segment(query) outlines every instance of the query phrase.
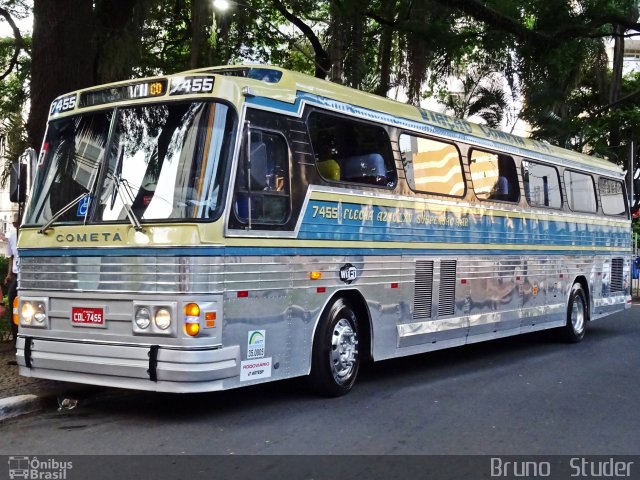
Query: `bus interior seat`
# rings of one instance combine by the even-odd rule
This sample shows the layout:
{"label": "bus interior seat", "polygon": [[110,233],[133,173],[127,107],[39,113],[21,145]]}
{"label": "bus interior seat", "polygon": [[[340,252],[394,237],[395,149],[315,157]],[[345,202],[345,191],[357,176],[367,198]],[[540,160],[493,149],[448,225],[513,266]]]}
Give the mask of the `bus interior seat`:
{"label": "bus interior seat", "polygon": [[342,180],[379,185],[385,185],[387,181],[387,173],[385,163],[383,157],[378,153],[371,153],[369,154],[359,155],[345,158],[341,160],[342,168]]}
{"label": "bus interior seat", "polygon": [[340,165],[336,160],[332,159],[325,159],[327,160],[317,161],[317,167],[322,177],[328,180],[332,180],[337,181],[341,180],[341,169]]}
{"label": "bus interior seat", "polygon": [[495,191],[492,196],[493,199],[504,200],[509,199],[510,193],[510,188],[508,180],[505,176],[499,176],[497,181],[495,185]]}

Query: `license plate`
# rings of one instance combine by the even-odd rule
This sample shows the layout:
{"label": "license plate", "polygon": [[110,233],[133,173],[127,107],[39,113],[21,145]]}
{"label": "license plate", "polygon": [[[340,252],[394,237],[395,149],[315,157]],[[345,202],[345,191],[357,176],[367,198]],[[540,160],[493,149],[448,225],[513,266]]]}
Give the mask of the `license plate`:
{"label": "license plate", "polygon": [[99,327],[105,327],[103,308],[76,307],[72,307],[72,324],[76,326]]}

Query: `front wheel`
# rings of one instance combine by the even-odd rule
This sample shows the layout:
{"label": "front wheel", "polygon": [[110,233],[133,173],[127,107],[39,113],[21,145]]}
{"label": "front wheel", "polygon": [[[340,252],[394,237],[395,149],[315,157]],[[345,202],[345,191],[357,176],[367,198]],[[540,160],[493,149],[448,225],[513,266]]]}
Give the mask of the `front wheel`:
{"label": "front wheel", "polygon": [[353,309],[344,299],[338,299],[325,312],[320,320],[313,343],[312,362],[310,377],[311,384],[315,391],[322,395],[334,397],[344,395],[350,391],[354,384],[358,373],[361,357],[358,348],[358,341],[360,330],[358,319]]}
{"label": "front wheel", "polygon": [[582,287],[579,283],[575,283],[572,288],[569,298],[567,314],[567,321],[565,327],[563,327],[563,332],[565,340],[571,343],[578,343],[584,339],[586,328],[586,324],[588,317],[588,312],[585,293]]}

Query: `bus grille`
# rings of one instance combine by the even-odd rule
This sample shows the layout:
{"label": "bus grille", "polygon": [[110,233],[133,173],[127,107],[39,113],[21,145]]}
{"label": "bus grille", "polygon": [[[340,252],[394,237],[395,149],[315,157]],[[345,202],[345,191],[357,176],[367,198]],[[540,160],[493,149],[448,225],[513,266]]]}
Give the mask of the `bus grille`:
{"label": "bus grille", "polygon": [[416,260],[414,291],[414,298],[413,319],[429,319],[432,315],[432,297],[433,275],[433,261],[426,261]]}
{"label": "bus grille", "polygon": [[611,292],[624,292],[623,283],[623,258],[613,258],[611,266]]}
{"label": "bus grille", "polygon": [[442,260],[440,266],[440,283],[438,309],[438,316],[452,315],[455,310],[455,293],[457,260]]}

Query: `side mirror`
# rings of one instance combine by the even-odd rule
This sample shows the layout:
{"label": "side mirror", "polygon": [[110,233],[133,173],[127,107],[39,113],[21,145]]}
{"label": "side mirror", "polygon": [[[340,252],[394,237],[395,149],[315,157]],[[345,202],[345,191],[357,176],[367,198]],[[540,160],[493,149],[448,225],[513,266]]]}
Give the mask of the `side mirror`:
{"label": "side mirror", "polygon": [[22,203],[26,200],[27,188],[27,165],[22,163],[14,162],[11,167],[10,174],[10,201],[14,203]]}

